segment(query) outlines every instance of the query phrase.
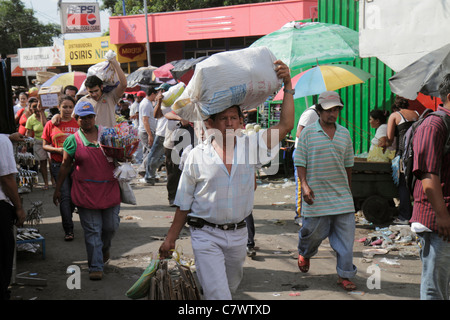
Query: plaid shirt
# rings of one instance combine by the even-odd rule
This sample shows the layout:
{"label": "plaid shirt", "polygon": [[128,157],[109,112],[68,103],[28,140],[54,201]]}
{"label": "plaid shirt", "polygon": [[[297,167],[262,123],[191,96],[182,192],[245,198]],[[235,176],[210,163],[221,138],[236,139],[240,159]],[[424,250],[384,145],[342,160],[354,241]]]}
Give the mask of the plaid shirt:
{"label": "plaid shirt", "polygon": [[[416,222],[420,223],[434,232],[437,232],[436,217],[435,212],[432,207],[426,196],[420,179],[423,174],[430,173],[440,176],[443,194],[446,205],[449,210],[450,206],[450,154],[443,155],[444,144],[446,143],[447,131],[445,125],[441,119],[433,116],[429,116],[423,122],[417,130],[414,139],[414,162],[413,173],[418,177],[414,189],[414,205],[412,218],[409,222]],[[450,111],[440,106],[437,110],[444,110],[450,117]]]}

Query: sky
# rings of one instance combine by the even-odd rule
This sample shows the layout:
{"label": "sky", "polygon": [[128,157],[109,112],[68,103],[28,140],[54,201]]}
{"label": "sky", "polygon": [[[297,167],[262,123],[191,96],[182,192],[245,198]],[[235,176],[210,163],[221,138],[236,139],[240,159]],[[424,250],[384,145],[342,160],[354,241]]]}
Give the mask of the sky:
{"label": "sky", "polygon": [[[34,15],[40,22],[44,24],[53,23],[60,25],[60,15],[57,6],[58,0],[22,0],[26,8],[34,9]],[[107,31],[109,27],[109,15],[105,12],[101,10],[100,18],[101,16],[101,25],[102,33],[88,33],[67,34],[63,35],[65,40],[70,40],[74,39],[98,37],[102,35],[103,32]],[[63,0],[63,2],[72,2],[76,3],[89,2],[99,2],[102,6],[102,1],[92,0]]]}

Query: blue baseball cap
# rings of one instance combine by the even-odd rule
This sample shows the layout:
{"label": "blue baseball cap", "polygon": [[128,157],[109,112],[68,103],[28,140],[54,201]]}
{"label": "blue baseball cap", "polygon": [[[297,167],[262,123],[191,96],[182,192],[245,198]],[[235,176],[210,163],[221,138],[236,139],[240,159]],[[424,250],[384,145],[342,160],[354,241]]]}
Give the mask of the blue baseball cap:
{"label": "blue baseball cap", "polygon": [[90,102],[86,101],[80,101],[75,105],[74,112],[77,115],[82,117],[85,116],[93,114],[95,115],[97,113],[95,113],[93,105]]}

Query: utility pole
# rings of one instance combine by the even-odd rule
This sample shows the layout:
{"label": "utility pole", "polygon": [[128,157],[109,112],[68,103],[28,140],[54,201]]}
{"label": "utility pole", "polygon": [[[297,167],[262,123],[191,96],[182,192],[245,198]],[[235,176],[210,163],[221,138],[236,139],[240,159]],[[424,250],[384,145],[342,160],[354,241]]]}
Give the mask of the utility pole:
{"label": "utility pole", "polygon": [[146,25],[146,42],[147,56],[148,66],[151,66],[150,49],[149,36],[148,19],[147,1],[148,0],[144,0],[145,19]]}

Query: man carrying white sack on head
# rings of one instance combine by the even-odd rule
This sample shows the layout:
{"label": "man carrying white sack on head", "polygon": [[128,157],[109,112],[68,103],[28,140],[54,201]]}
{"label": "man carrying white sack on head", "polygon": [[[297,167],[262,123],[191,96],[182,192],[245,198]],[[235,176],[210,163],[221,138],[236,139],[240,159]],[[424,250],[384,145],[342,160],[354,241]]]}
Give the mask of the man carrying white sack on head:
{"label": "man carrying white sack on head", "polygon": [[204,299],[211,300],[229,300],[241,281],[243,274],[243,265],[246,257],[247,229],[244,219],[252,212],[255,186],[255,168],[278,155],[279,143],[294,126],[294,101],[289,67],[279,60],[274,62],[277,77],[283,80],[285,93],[281,111],[280,122],[271,128],[249,136],[236,134],[236,130],[242,128],[244,119],[240,107],[235,105],[209,117],[207,123],[209,136],[203,143],[198,145],[190,152],[184,165],[175,200],[176,210],[175,216],[166,238],[159,250],[161,259],[170,256],[170,250],[175,249],[175,241],[186,222],[190,225],[191,239],[199,282],[203,289]]}

